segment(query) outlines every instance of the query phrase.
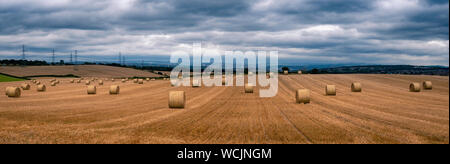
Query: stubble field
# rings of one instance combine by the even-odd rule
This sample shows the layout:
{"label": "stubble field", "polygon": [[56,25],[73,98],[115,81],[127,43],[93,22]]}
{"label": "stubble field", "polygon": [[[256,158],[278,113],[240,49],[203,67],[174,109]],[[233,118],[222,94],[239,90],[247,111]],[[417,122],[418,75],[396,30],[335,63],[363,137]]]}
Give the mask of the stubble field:
{"label": "stubble field", "polygon": [[[9,98],[4,95],[0,96],[0,143],[190,143],[223,143],[227,144],[278,143],[432,143],[449,143],[449,76],[368,75],[279,75],[278,95],[271,98],[260,98],[257,88],[253,94],[245,94],[243,87],[171,87],[169,81],[157,80],[138,85],[130,81],[126,83],[106,81],[103,86],[97,86],[97,95],[87,95],[85,83],[69,83],[67,79],[60,78],[61,84],[53,87],[49,85],[50,79],[39,79],[47,85],[47,92],[37,92],[34,83],[29,91],[23,91],[21,98]],[[168,109],[168,91],[186,90],[187,101],[185,109]],[[311,104],[295,104],[295,91],[302,88],[311,89]],[[408,91],[410,82],[421,82],[425,80],[433,81],[433,90],[423,90],[417,93]],[[337,96],[325,96],[325,84],[335,84],[337,88]],[[355,81],[362,82],[364,92],[358,93],[350,92],[350,84]],[[108,91],[111,84],[118,84],[121,88],[120,95],[109,95]],[[24,82],[0,82],[0,88],[4,90],[8,86],[17,86]]]}

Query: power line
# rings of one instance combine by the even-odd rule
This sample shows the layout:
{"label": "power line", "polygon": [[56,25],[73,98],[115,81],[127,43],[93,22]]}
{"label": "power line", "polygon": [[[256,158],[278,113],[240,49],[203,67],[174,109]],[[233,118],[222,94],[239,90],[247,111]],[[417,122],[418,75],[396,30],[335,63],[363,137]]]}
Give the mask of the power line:
{"label": "power line", "polygon": [[25,60],[25,47],[26,46],[22,45],[22,60]]}
{"label": "power line", "polygon": [[75,64],[77,64],[77,50],[75,50]]}
{"label": "power line", "polygon": [[122,61],[121,52],[119,52],[119,65],[122,65]]}
{"label": "power line", "polygon": [[53,48],[52,53],[52,64],[56,63],[55,62],[55,50]]}

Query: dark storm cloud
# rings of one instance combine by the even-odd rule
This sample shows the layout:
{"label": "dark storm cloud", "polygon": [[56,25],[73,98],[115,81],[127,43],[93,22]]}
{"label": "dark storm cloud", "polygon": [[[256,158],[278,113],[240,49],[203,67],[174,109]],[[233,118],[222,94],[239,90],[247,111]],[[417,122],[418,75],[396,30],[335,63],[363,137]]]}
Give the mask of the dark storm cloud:
{"label": "dark storm cloud", "polygon": [[349,0],[345,1],[327,0],[306,0],[304,1],[298,1],[286,2],[291,5],[282,4],[279,6],[274,6],[277,12],[286,14],[295,15],[308,15],[308,17],[315,15],[319,15],[325,13],[340,13],[338,14],[347,13],[354,13],[367,11],[372,9],[372,1],[362,0]]}
{"label": "dark storm cloud", "polygon": [[449,30],[448,31],[449,23],[449,13],[448,1],[424,1],[419,3],[421,8],[416,9],[412,9],[411,11],[403,13],[400,15],[393,16],[390,18],[388,17],[383,20],[377,20],[380,22],[386,22],[392,25],[390,28],[382,29],[384,28],[374,30],[379,33],[380,37],[384,37],[386,39],[392,38],[411,39],[439,39],[448,40]]}
{"label": "dark storm cloud", "polygon": [[[227,25],[230,25],[226,19],[236,17],[245,13],[246,13],[250,6],[250,1],[233,0],[225,1],[206,1],[202,0],[182,1],[168,0],[170,1],[161,0],[159,1],[143,0],[133,2],[133,9],[123,12],[119,19],[115,20],[114,24],[119,25],[125,25],[121,27],[131,30],[152,30],[164,32],[196,31],[213,29],[218,28],[222,29],[220,25],[216,27],[215,24],[219,24],[226,22]],[[209,27],[203,27],[207,24],[212,22],[215,23],[207,26]],[[217,18],[220,21],[216,22]]]}
{"label": "dark storm cloud", "polygon": [[38,1],[26,3],[28,2],[19,3],[22,1],[18,1],[15,3],[1,2],[0,9],[0,19],[2,22],[0,25],[0,33],[6,34],[10,33],[27,32],[31,30],[38,30],[69,29],[82,29],[86,30],[97,29],[103,29],[107,27],[101,18],[96,16],[92,16],[95,12],[99,11],[100,7],[86,6],[80,6],[76,5],[72,6],[68,5],[60,6],[50,6],[40,5]]}
{"label": "dark storm cloud", "polygon": [[[169,55],[172,51],[185,48],[193,42],[214,43],[225,49],[242,50],[251,48],[262,49],[278,49],[283,56],[307,62],[372,63],[388,60],[392,63],[427,64],[448,65],[448,25],[449,13],[448,0],[349,0],[345,1],[333,0],[252,0],[248,1],[234,0],[221,1],[207,0],[80,0],[76,1],[30,0],[6,0],[0,2],[0,55],[13,55],[21,44],[26,44],[37,53],[42,53],[54,47],[63,52],[69,52],[75,49],[97,55],[110,55],[122,51],[137,55],[146,55],[150,54]],[[422,63],[410,60],[408,56],[414,59],[420,59]]]}
{"label": "dark storm cloud", "polygon": [[170,1],[177,10],[178,13],[183,14],[205,15],[205,16],[228,17],[237,15],[244,11],[248,9],[250,4],[248,4],[249,1],[236,0],[218,1],[191,0],[189,1],[177,1],[171,0],[173,1]]}

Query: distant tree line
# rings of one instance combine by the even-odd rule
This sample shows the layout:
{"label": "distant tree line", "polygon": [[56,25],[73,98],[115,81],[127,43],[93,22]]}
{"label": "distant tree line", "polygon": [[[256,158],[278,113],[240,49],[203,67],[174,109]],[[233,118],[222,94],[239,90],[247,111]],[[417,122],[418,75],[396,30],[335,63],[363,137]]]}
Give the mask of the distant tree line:
{"label": "distant tree line", "polygon": [[0,65],[17,66],[21,66],[25,65],[30,66],[34,66],[49,65],[46,61],[30,60],[18,60],[11,59],[7,60],[0,60]]}
{"label": "distant tree line", "polygon": [[[449,76],[449,67],[433,66],[423,66],[401,65],[367,65],[365,66],[348,66],[329,68],[325,68],[319,69],[315,68],[310,70],[301,70],[306,74],[351,74],[355,73],[378,74],[400,74],[423,75],[436,75]],[[57,65],[74,65],[69,63],[64,63],[63,59],[58,63],[47,63],[46,61],[30,60],[22,60],[6,59],[4,60],[0,60],[0,65],[5,66],[34,66]],[[83,65],[103,65],[119,67],[139,69],[143,70],[152,71],[171,71],[174,67],[158,66],[147,66],[127,65],[123,65],[116,63],[98,63],[84,62]],[[289,67],[284,66],[280,69],[283,71],[290,71]],[[248,68],[245,68],[243,72],[248,73]],[[202,67],[201,69],[202,71],[206,68]],[[234,74],[237,70],[233,70]],[[190,70],[193,70],[192,65]]]}
{"label": "distant tree line", "polygon": [[331,68],[316,69],[312,69],[309,73],[314,74],[357,74],[355,73],[362,74],[397,74],[420,75],[434,75],[449,76],[449,67],[433,66],[423,66],[401,65],[369,65],[367,66],[347,66]]}
{"label": "distant tree line", "polygon": [[[301,70],[303,73],[308,74],[324,74],[329,73],[325,70],[320,70],[316,68],[313,69],[308,71],[309,70]],[[285,66],[280,69],[283,71],[290,71],[290,68]]]}

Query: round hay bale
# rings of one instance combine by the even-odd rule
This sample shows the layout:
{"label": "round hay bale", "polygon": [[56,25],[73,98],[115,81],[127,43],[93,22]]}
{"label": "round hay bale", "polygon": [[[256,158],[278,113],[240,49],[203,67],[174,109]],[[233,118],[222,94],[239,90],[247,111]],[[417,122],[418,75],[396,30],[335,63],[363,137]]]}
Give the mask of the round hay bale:
{"label": "round hay bale", "polygon": [[146,78],[146,81],[150,81],[150,78]]}
{"label": "round hay bale", "polygon": [[138,83],[138,79],[134,79],[133,81],[134,83]]}
{"label": "round hay bale", "polygon": [[124,83],[127,81],[124,79],[122,79],[121,82]]}
{"label": "round hay bale", "polygon": [[98,84],[101,85],[103,85],[103,80],[99,80]]}
{"label": "round hay bale", "polygon": [[56,86],[56,82],[51,82],[50,86],[51,85],[52,86]]}
{"label": "round hay bale", "polygon": [[362,91],[362,87],[361,83],[357,82],[355,82],[351,84],[351,91],[354,92],[361,92]]}
{"label": "round hay bale", "polygon": [[199,80],[193,80],[192,83],[192,87],[200,87],[200,83]]}
{"label": "round hay bale", "polygon": [[38,81],[34,84],[39,85],[42,83]]}
{"label": "round hay bale", "polygon": [[247,85],[246,83],[244,87],[245,93],[253,93],[254,88],[253,90],[254,87],[253,84],[249,83],[247,83]]}
{"label": "round hay bale", "polygon": [[115,82],[115,79],[111,79],[112,82]]}
{"label": "round hay bale", "polygon": [[186,101],[185,92],[183,91],[170,91],[169,94],[169,108],[184,108],[185,106],[185,99]]}
{"label": "round hay bale", "polygon": [[288,75],[290,73],[286,70],[283,71],[284,75]]}
{"label": "round hay bale", "polygon": [[120,87],[117,85],[114,85],[110,86],[110,88],[109,93],[112,94],[119,94],[120,90]]}
{"label": "round hay bale", "polygon": [[72,78],[70,81],[70,83],[74,83],[75,82]]}
{"label": "round hay bale", "polygon": [[11,87],[6,87],[5,91],[5,95],[8,95],[7,91],[8,93],[8,88],[9,88]]}
{"label": "round hay bale", "polygon": [[89,85],[87,89],[87,94],[96,94],[96,86],[92,85]]}
{"label": "round hay bale", "polygon": [[43,85],[38,85],[37,87],[37,91],[40,92],[45,92],[46,90],[46,86],[42,84]]}
{"label": "round hay bale", "polygon": [[25,90],[29,90],[30,89],[30,85],[29,84],[23,83],[21,86],[22,89]]}
{"label": "round hay bale", "polygon": [[301,76],[302,72],[301,69],[300,71],[299,69],[298,74],[300,74]]}
{"label": "round hay bale", "polygon": [[152,77],[151,81],[155,81],[157,79],[153,78]]}
{"label": "round hay bale", "polygon": [[226,84],[226,80],[224,76],[222,79],[222,85],[225,86]]}
{"label": "round hay bale", "polygon": [[170,80],[170,83],[172,87],[175,87],[179,82],[176,80]]}
{"label": "round hay bale", "polygon": [[303,103],[305,104],[310,103],[310,90],[308,89],[300,89],[296,91],[296,103]]}
{"label": "round hay bale", "polygon": [[81,83],[81,80],[80,79],[75,82],[80,83]]}
{"label": "round hay bale", "polygon": [[143,84],[144,82],[144,80],[142,79],[138,79],[138,84]]}
{"label": "round hay bale", "polygon": [[410,84],[409,88],[410,92],[420,92],[421,91],[421,87],[419,83],[414,82]]}
{"label": "round hay bale", "polygon": [[6,91],[6,95],[9,97],[20,97],[21,95],[21,91],[19,87],[7,87]]}
{"label": "round hay bale", "polygon": [[336,89],[335,85],[326,85],[325,92],[326,90],[326,95],[336,95]]}
{"label": "round hay bale", "polygon": [[85,85],[90,85],[91,81],[90,83],[90,80],[86,80],[85,83]]}
{"label": "round hay bale", "polygon": [[423,84],[423,88],[426,90],[431,90],[432,88],[432,82],[430,81],[424,81]]}
{"label": "round hay bale", "polygon": [[253,75],[253,72],[248,72],[249,77],[250,76]]}

